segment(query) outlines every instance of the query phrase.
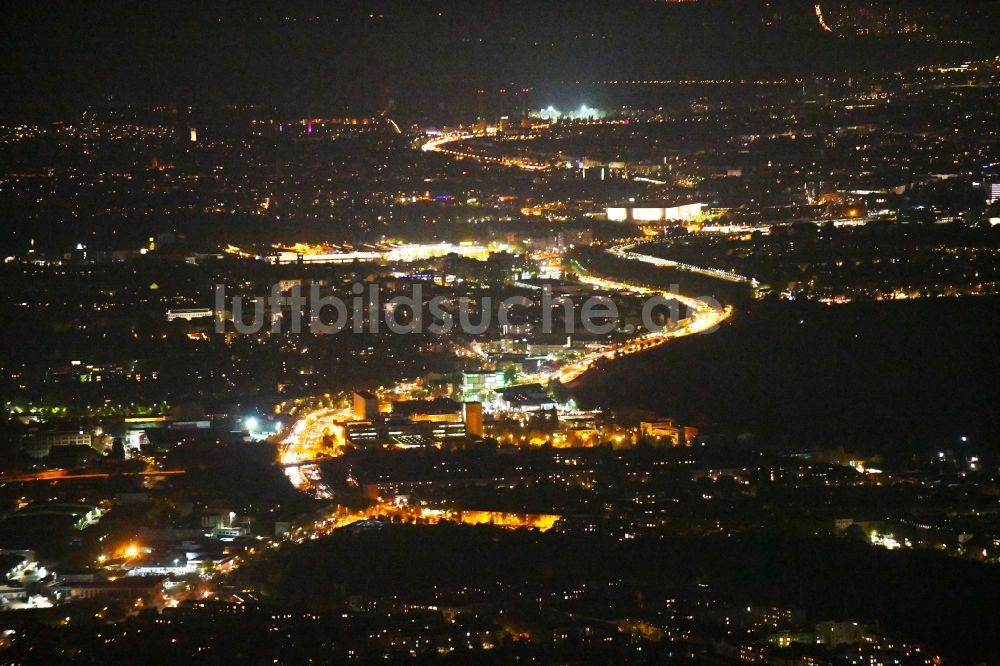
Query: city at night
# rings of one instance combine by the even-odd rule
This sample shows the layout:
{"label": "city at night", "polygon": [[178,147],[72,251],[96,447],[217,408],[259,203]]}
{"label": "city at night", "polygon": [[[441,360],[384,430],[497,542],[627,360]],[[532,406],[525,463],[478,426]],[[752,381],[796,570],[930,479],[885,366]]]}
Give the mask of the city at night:
{"label": "city at night", "polygon": [[661,664],[813,666],[1000,665],[1000,0],[598,0],[72,3],[12,1],[5,6],[0,56],[0,339],[0,664]]}

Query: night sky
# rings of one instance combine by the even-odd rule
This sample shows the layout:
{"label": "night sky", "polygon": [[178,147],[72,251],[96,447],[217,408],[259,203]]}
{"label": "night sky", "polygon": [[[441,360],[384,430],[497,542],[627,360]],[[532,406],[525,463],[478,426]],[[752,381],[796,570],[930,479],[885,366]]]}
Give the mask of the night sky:
{"label": "night sky", "polygon": [[[516,0],[511,2],[201,3],[18,3],[5,8],[6,37],[0,52],[0,84],[5,91],[0,109],[11,114],[53,114],[111,98],[138,103],[262,103],[299,110],[382,110],[393,106],[397,113],[434,114],[483,87],[524,86],[554,90],[602,79],[662,77],[811,75],[882,66],[888,61],[915,61],[951,48],[958,58],[971,49],[918,42],[834,37],[820,30],[811,2],[795,0],[711,0],[674,4],[644,0],[563,3]],[[952,12],[963,30],[982,25],[966,8]],[[945,9],[950,3],[924,0],[905,4]],[[973,2],[979,13],[998,2]]]}

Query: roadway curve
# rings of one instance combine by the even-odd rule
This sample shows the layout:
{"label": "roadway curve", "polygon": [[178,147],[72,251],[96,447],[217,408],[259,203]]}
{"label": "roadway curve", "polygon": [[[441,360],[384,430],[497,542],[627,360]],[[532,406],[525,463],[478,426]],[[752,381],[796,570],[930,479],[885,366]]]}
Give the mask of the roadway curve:
{"label": "roadway curve", "polygon": [[537,171],[549,169],[549,165],[526,159],[484,155],[460,149],[455,145],[464,140],[485,136],[485,133],[470,133],[452,132],[431,138],[421,145],[421,150],[428,152],[435,152],[462,159],[471,159],[484,163],[524,169],[530,171]]}
{"label": "roadway curve", "polygon": [[624,342],[607,346],[568,363],[554,373],[553,377],[562,383],[567,384],[574,381],[593,368],[600,359],[612,360],[618,356],[634,354],[663,344],[673,339],[711,331],[732,316],[732,306],[725,306],[671,292],[584,274],[577,277],[582,282],[610,290],[629,292],[652,297],[657,296],[676,300],[685,306],[691,313],[689,317],[681,321],[676,328],[648,332]]}
{"label": "roadway curve", "polygon": [[321,499],[332,499],[333,494],[323,478],[318,460],[341,455],[346,441],[342,423],[351,419],[349,408],[327,408],[313,411],[296,421],[279,441],[278,460],[290,482],[299,490]]}
{"label": "roadway curve", "polygon": [[635,244],[625,244],[612,247],[608,251],[623,259],[628,259],[648,263],[655,266],[675,268],[737,283],[746,283],[755,288],[760,284],[757,279],[732,272],[719,269],[701,267],[672,260],[634,252]]}
{"label": "roadway curve", "polygon": [[[567,363],[548,377],[566,384],[574,381],[593,368],[598,361],[641,352],[680,337],[709,332],[732,316],[732,307],[685,296],[664,290],[583,274],[578,276],[581,282],[601,288],[649,296],[660,296],[681,302],[691,313],[677,328],[648,332],[621,343],[606,346]],[[341,455],[345,444],[345,432],[342,424],[351,418],[349,407],[319,409],[307,414],[292,424],[279,441],[278,459],[290,481],[298,489],[321,499],[332,499],[333,493],[323,479],[318,460]],[[622,245],[608,251],[629,259],[657,265],[664,260],[635,253],[620,254]]]}

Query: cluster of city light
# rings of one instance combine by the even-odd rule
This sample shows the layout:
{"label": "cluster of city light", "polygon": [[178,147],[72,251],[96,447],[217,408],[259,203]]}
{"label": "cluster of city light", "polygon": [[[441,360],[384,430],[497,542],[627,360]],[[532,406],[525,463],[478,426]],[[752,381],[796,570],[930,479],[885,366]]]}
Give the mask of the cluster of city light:
{"label": "cluster of city light", "polygon": [[910,545],[908,540],[901,541],[891,534],[883,534],[873,531],[869,534],[872,545],[890,550],[894,550],[899,549],[904,546],[909,547]]}
{"label": "cluster of city light", "polygon": [[432,524],[443,522],[472,525],[488,524],[509,529],[528,528],[544,531],[549,530],[561,517],[554,514],[527,514],[492,511],[449,509],[436,509],[423,506],[413,507],[387,502],[380,502],[373,512],[378,516],[390,517],[398,521]]}
{"label": "cluster of city light", "polygon": [[528,116],[552,122],[556,122],[562,119],[575,120],[593,120],[605,118],[605,112],[595,108],[589,107],[585,104],[576,109],[565,112],[559,110],[550,105],[545,108],[530,112]]}
{"label": "cluster of city light", "polygon": [[601,85],[745,85],[749,84],[758,85],[786,85],[792,83],[801,84],[803,79],[758,79],[754,80],[740,79],[656,79],[654,80],[612,80],[596,81],[595,83]]}
{"label": "cluster of city light", "polygon": [[[712,330],[731,316],[732,308],[654,288],[585,274],[581,274],[578,281],[604,290],[650,296],[660,296],[676,300],[689,310],[691,315],[674,328],[648,332],[621,343],[605,345],[565,364],[556,370],[541,377],[542,382],[554,378],[565,384],[575,380],[588,371],[600,360],[641,352],[675,338]],[[322,499],[332,499],[333,493],[322,477],[322,472],[316,461],[323,458],[342,455],[347,442],[344,424],[353,419],[350,407],[323,407],[307,412],[293,424],[279,441],[278,459],[292,485],[301,491]],[[513,526],[552,527],[549,518],[528,519],[487,512],[455,512],[427,513],[423,508],[418,515],[413,513],[414,509],[396,507],[391,510],[396,517],[417,520],[446,520],[454,522],[488,522]],[[631,253],[619,246],[610,250],[627,258],[657,265],[657,258]],[[397,395],[410,393],[410,386],[398,385],[384,391]]]}
{"label": "cluster of city light", "polygon": [[230,244],[223,249],[224,253],[247,259],[254,259],[259,258],[258,255],[248,252],[234,245]]}
{"label": "cluster of city light", "polygon": [[270,262],[278,264],[302,263],[341,263],[366,262],[371,263],[394,262],[412,262],[441,257],[451,254],[483,260],[493,253],[510,251],[510,245],[502,243],[491,243],[484,245],[468,242],[454,243],[442,242],[440,243],[386,245],[370,250],[354,250],[340,249],[335,246],[300,243],[278,248],[276,253],[264,258]]}
{"label": "cluster of city light", "polygon": [[471,525],[490,525],[510,530],[525,528],[544,532],[552,528],[562,516],[555,514],[534,514],[476,510],[446,509],[381,499],[372,505],[364,508],[351,508],[337,505],[323,518],[310,525],[297,528],[290,536],[297,543],[325,536],[337,530],[371,520],[389,520],[395,523],[402,523],[430,525],[444,523]]}

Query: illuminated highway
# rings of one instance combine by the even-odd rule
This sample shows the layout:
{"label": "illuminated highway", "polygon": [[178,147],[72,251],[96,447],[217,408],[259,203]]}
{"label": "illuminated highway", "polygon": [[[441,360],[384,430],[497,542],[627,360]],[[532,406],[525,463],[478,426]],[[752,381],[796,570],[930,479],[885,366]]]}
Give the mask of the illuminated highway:
{"label": "illuminated highway", "polygon": [[[648,332],[621,343],[610,345],[571,361],[544,378],[555,379],[564,384],[574,381],[593,368],[598,361],[641,352],[665,343],[669,340],[710,331],[730,317],[732,313],[731,306],[722,307],[717,304],[658,289],[584,274],[579,276],[579,281],[605,290],[675,299],[689,310],[690,315],[674,328]],[[338,407],[323,407],[307,413],[295,422],[279,442],[279,461],[290,481],[297,489],[321,499],[332,499],[333,493],[324,481],[317,461],[342,454],[345,443],[345,423],[352,419],[350,406]],[[658,265],[661,260],[654,257],[625,252],[622,256],[630,259]],[[609,251],[620,255],[624,246],[620,246]]]}
{"label": "illuminated highway", "polygon": [[351,418],[349,408],[338,409],[324,408],[309,413],[295,422],[279,443],[278,458],[290,482],[299,490],[321,499],[332,499],[332,492],[323,479],[320,467],[315,461],[341,455],[345,441],[343,423]]}
{"label": "illuminated highway", "polygon": [[817,2],[814,7],[814,10],[820,26],[823,30],[830,33],[834,32],[830,25],[826,21],[821,5]]}
{"label": "illuminated highway", "polygon": [[[319,405],[296,420],[278,440],[278,460],[289,480],[295,488],[318,499],[333,500],[334,493],[323,477],[321,460],[342,455],[346,444],[344,424],[354,419],[346,395],[337,396],[325,395]],[[553,527],[561,516],[546,514],[521,514],[487,511],[468,511],[394,502],[392,498],[379,498],[374,505],[363,509],[349,509],[337,504],[317,519],[296,528],[285,537],[297,543],[320,538],[336,530],[367,519],[384,519],[421,524],[448,522],[463,524],[489,524],[508,529],[529,528],[545,531]],[[733,309],[661,290],[582,274],[580,281],[603,289],[676,299],[688,308],[690,316],[673,329],[646,333],[623,343],[608,346],[567,363],[550,376],[565,384],[574,381],[591,369],[600,360],[641,352],[676,338],[709,331],[731,316]],[[284,404],[290,413],[309,408],[309,400]],[[393,387],[390,392],[406,392],[406,385]],[[642,254],[627,258],[644,261]],[[239,567],[243,560],[237,559],[231,566]]]}
{"label": "illuminated highway", "polygon": [[532,171],[547,170],[549,165],[535,161],[520,158],[489,156],[458,149],[449,145],[480,136],[485,136],[485,134],[477,134],[456,132],[441,135],[430,139],[421,145],[421,150],[428,152],[436,152],[458,158],[475,160],[485,163],[519,168]]}
{"label": "illuminated highway", "polygon": [[[394,521],[418,524],[434,524],[440,522],[467,524],[490,524],[511,529],[528,527],[544,531],[551,528],[561,516],[550,514],[522,514],[501,512],[435,508],[424,505],[413,506],[380,499],[375,505],[361,509],[351,509],[338,505],[318,520],[297,528],[288,536],[297,543],[327,535],[333,531],[365,519],[390,518]],[[279,443],[279,459],[290,482],[299,490],[320,499],[333,499],[333,493],[324,480],[319,463],[325,458],[342,455],[345,441],[343,423],[352,419],[349,408],[337,409],[320,409],[308,414],[297,421]]]}
{"label": "illuminated highway", "polygon": [[732,313],[731,306],[720,307],[703,300],[688,297],[670,292],[588,275],[578,275],[581,282],[612,291],[620,291],[649,296],[662,296],[669,299],[675,299],[688,308],[691,313],[689,317],[681,321],[676,328],[648,332],[626,342],[612,345],[590,353],[563,366],[551,376],[564,384],[572,382],[593,368],[595,363],[603,359],[611,360],[617,356],[634,354],[661,345],[672,339],[710,331],[730,317]]}
{"label": "illuminated highway", "polygon": [[[299,490],[321,499],[333,499],[333,493],[324,480],[318,463],[323,459],[342,455],[345,444],[345,424],[352,419],[351,409],[343,395],[343,407],[323,406],[306,413],[293,423],[279,440],[278,459],[291,483]],[[598,361],[641,352],[681,337],[707,332],[715,328],[731,316],[733,308],[662,290],[581,273],[578,277],[580,282],[606,290],[673,299],[684,305],[690,314],[674,328],[648,332],[624,342],[610,345],[568,362],[543,379],[558,379],[563,385],[574,381],[593,368]],[[608,250],[617,256],[654,265],[676,265],[674,262],[632,252],[629,245],[620,245]],[[729,279],[744,281],[751,279],[733,274]],[[325,401],[326,406],[336,404],[328,395]],[[713,269],[700,269],[718,277]]]}
{"label": "illuminated highway", "polygon": [[61,469],[51,469],[32,473],[0,476],[0,484],[13,483],[25,483],[41,481],[63,481],[85,479],[107,479],[113,476],[131,476],[150,477],[179,475],[187,472],[183,469],[153,469],[136,472],[118,472],[114,473],[104,472],[83,472],[71,473]]}
{"label": "illuminated highway", "polygon": [[636,245],[627,244],[613,247],[608,251],[622,258],[648,263],[655,266],[677,268],[683,270],[738,283],[747,283],[754,287],[759,286],[759,281],[754,278],[719,269],[701,267],[658,257],[638,253],[631,250]]}

